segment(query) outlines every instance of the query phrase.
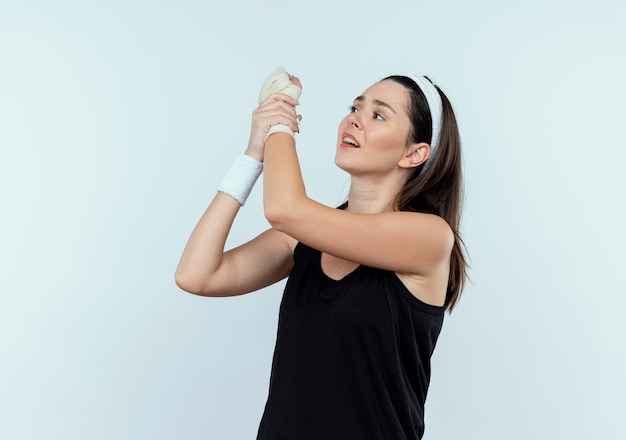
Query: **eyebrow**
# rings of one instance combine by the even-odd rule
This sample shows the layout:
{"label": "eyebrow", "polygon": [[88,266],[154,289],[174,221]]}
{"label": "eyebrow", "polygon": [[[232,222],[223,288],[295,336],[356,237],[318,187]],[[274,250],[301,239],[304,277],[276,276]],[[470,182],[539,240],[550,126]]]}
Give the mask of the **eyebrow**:
{"label": "eyebrow", "polygon": [[[396,112],[390,105],[382,101],[377,99],[373,99],[372,102],[377,105],[382,106],[387,108],[395,114]],[[355,102],[360,102],[365,101],[365,97],[361,95],[354,99]]]}

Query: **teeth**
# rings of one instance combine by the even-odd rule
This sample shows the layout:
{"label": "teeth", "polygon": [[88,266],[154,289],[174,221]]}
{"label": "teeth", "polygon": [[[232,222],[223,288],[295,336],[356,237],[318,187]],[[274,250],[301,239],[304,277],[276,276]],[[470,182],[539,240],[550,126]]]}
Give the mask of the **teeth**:
{"label": "teeth", "polygon": [[357,147],[358,147],[358,144],[351,138],[346,136],[346,137],[343,138],[343,142],[346,143],[353,145]]}

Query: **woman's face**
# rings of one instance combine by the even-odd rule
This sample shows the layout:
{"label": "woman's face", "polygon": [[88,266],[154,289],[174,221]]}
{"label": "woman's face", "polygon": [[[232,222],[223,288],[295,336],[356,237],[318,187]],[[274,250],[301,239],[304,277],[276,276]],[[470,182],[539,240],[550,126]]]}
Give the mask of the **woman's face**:
{"label": "woman's face", "polygon": [[409,136],[411,129],[411,124],[408,114],[408,107],[410,99],[409,93],[402,85],[390,80],[385,80],[371,86],[360,96],[355,99],[350,109],[350,113],[341,121],[338,131],[338,139],[335,162],[339,167],[354,176],[363,174],[382,175],[398,171],[398,164],[409,144]]}

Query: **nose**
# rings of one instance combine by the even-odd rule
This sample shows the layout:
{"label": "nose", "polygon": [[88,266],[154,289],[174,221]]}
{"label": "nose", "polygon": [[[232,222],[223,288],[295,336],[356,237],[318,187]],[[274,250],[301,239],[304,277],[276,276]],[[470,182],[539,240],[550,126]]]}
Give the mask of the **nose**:
{"label": "nose", "polygon": [[360,128],[360,124],[357,119],[355,115],[357,114],[353,113],[349,115],[348,121],[350,125],[358,129]]}

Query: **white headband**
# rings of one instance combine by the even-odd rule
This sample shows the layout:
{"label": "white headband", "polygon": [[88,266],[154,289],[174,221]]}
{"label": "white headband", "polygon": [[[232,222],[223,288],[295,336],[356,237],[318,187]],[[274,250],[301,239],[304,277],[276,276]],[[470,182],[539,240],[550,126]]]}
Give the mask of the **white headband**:
{"label": "white headband", "polygon": [[442,115],[442,103],[441,98],[437,90],[431,82],[426,77],[410,75],[409,77],[415,81],[425,96],[430,110],[432,123],[432,138],[430,143],[431,153],[430,157],[433,157],[439,145],[439,132],[441,127]]}

